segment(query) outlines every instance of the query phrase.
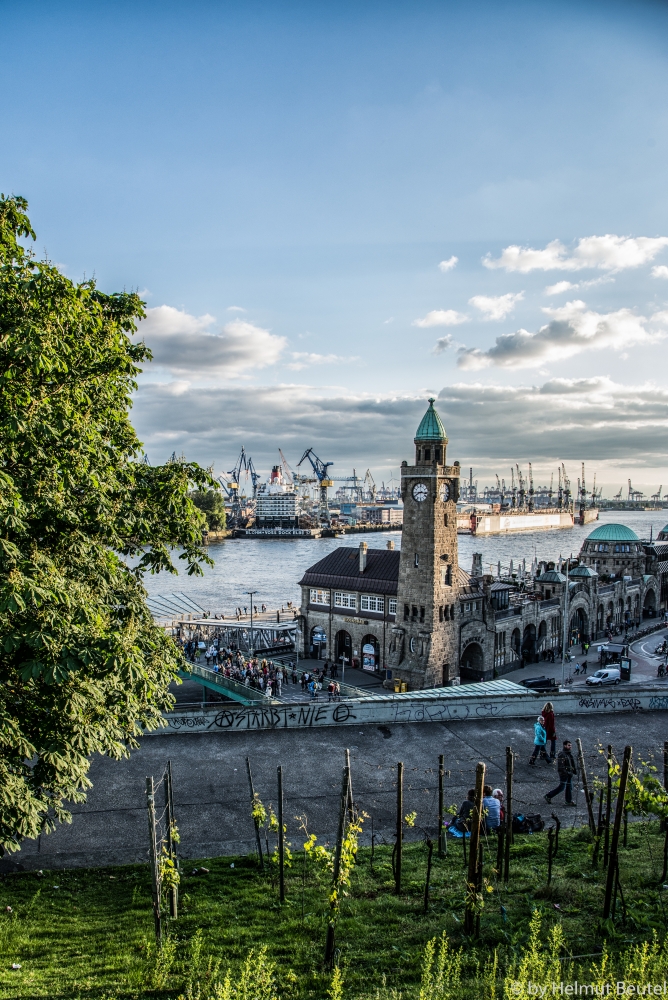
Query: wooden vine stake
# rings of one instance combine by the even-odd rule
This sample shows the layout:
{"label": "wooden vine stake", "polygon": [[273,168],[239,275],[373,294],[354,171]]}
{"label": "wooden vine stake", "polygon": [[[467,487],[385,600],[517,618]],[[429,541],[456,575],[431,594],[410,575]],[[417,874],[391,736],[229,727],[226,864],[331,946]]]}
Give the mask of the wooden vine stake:
{"label": "wooden vine stake", "polygon": [[327,931],[325,950],[325,964],[327,968],[331,968],[334,960],[336,918],[338,910],[338,896],[340,889],[339,885],[341,866],[341,859],[345,832],[348,795],[350,777],[348,768],[344,767],[343,771],[341,791],[339,815],[332,881],[332,893],[330,897],[330,912]]}
{"label": "wooden vine stake", "polygon": [[154,919],[156,942],[161,944],[161,897],[160,872],[157,847],[154,783],[152,776],[147,776],[146,781],[147,810],[149,837],[149,848],[152,884],[152,900]]}
{"label": "wooden vine stake", "polygon": [[397,803],[396,826],[396,843],[395,866],[395,893],[400,895],[401,889],[402,865],[403,829],[403,762],[399,762],[397,766],[398,770],[397,777]]}
{"label": "wooden vine stake", "polygon": [[605,921],[610,915],[611,911],[613,890],[616,882],[618,867],[618,851],[620,832],[625,806],[625,798],[632,753],[632,746],[626,745],[624,755],[617,798],[614,824],[611,841],[608,864],[603,915]]}
{"label": "wooden vine stake", "polygon": [[278,843],[279,865],[279,895],[281,904],[285,901],[285,895],[284,861],[285,853],[283,815],[283,777],[282,764],[277,767],[278,789]]}
{"label": "wooden vine stake", "polygon": [[505,819],[505,824],[506,828],[505,833],[503,877],[506,884],[509,880],[510,847],[512,843],[513,835],[512,825],[513,807],[512,799],[513,795],[513,784],[514,756],[511,746],[506,746],[506,789],[505,806],[506,810]]}
{"label": "wooden vine stake", "polygon": [[447,856],[447,847],[446,832],[444,826],[444,779],[445,775],[444,762],[444,755],[439,755],[438,788],[438,854],[441,858]]}
{"label": "wooden vine stake", "polygon": [[578,737],[576,741],[578,752],[583,790],[587,807],[590,830],[595,837],[596,834],[596,825],[594,817],[592,801],[589,791],[584,756],[581,739]]}
{"label": "wooden vine stake", "polygon": [[[174,813],[171,759],[167,763],[167,768],[164,780],[165,804],[165,810],[168,826],[168,853],[169,857],[175,865],[177,864],[175,843],[174,838],[175,820]],[[178,885],[172,885],[169,890],[170,894],[170,917],[177,920],[178,914]]]}
{"label": "wooden vine stake", "polygon": [[255,795],[251,767],[248,755],[246,758],[246,764],[250,793],[252,817],[255,829],[256,841],[260,866],[264,871],[264,861],[261,843],[260,828],[258,822],[253,814],[253,810],[255,802]]}
{"label": "wooden vine stake", "polygon": [[613,750],[612,745],[608,745],[607,764],[606,804],[606,812],[604,836],[604,867],[607,867],[609,856],[610,834],[611,809],[612,801],[612,780]]}
{"label": "wooden vine stake", "polygon": [[433,842],[429,837],[426,840],[428,854],[427,855],[427,864],[424,895],[424,913],[428,913],[429,902],[430,884],[431,872],[432,868]]}
{"label": "wooden vine stake", "polygon": [[483,806],[482,807],[485,772],[485,763],[479,762],[476,768],[476,779],[474,805],[471,815],[471,822],[468,873],[466,889],[466,896],[464,930],[469,935],[474,935],[476,924],[476,901],[480,875],[479,868],[479,854],[480,834]]}

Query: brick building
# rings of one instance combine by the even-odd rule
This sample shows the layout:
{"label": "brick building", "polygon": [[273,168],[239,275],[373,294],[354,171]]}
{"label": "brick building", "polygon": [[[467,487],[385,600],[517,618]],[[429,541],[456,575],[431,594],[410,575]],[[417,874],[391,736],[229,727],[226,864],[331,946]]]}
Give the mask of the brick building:
{"label": "brick building", "polygon": [[[600,524],[583,543],[577,567],[571,568],[568,577],[550,564],[528,582],[504,582],[483,574],[481,556],[474,556],[470,575],[458,565],[456,502],[459,494],[459,463],[446,464],[447,434],[430,398],[429,407],[417,431],[413,464],[401,463],[401,489],[404,511],[401,551],[395,551],[391,541],[386,549],[341,547],[308,569],[300,582],[302,594],[300,621],[302,652],[387,672],[387,681],[402,680],[413,690],[490,679],[542,658],[560,656],[564,639],[571,644],[602,637],[610,626],[655,615],[666,600],[661,591],[662,569],[668,581],[668,525],[654,544],[643,542],[626,526]],[[568,622],[564,630],[564,613],[567,608]]]}

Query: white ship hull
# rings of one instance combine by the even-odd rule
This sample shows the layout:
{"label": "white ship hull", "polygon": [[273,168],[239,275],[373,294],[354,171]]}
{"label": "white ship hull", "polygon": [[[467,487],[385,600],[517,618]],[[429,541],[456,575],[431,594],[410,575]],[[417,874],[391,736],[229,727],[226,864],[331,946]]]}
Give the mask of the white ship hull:
{"label": "white ship hull", "polygon": [[459,513],[457,517],[457,529],[460,534],[482,535],[574,527],[574,521],[573,512],[566,510],[539,510],[533,511],[486,513],[481,512]]}

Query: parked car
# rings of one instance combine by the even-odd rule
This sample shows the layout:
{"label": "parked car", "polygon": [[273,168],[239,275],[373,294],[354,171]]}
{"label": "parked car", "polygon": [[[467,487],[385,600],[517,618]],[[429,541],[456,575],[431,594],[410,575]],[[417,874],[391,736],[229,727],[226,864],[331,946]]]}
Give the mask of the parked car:
{"label": "parked car", "polygon": [[530,690],[545,691],[557,690],[554,678],[549,678],[545,676],[541,676],[539,677],[531,678],[521,681],[520,684]]}
{"label": "parked car", "polygon": [[586,684],[592,686],[598,686],[616,684],[620,683],[621,678],[619,669],[614,667],[606,667],[598,670],[586,679]]}

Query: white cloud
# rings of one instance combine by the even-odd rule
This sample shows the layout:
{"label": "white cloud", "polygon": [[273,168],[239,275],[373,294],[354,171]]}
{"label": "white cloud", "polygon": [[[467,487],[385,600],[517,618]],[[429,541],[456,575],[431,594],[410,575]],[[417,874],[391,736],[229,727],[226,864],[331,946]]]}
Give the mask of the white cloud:
{"label": "white cloud", "polygon": [[234,306],[231,306],[227,307],[227,311],[244,313],[247,311],[244,307]]}
{"label": "white cloud", "polygon": [[[601,314],[587,308],[582,300],[574,300],[559,308],[542,310],[552,317],[551,321],[534,333],[521,329],[513,333],[499,336],[492,347],[485,351],[476,348],[464,349],[459,353],[458,366],[469,371],[495,366],[509,368],[539,367],[543,364],[568,358],[587,350],[607,349],[622,350],[632,345],[654,343],[666,336],[661,329],[653,331],[647,328],[647,320],[625,308],[606,314]],[[661,326],[666,325],[662,314],[657,314],[651,319]]]}
{"label": "white cloud", "polygon": [[469,317],[456,311],[451,310],[432,310],[424,318],[414,320],[411,325],[422,328],[428,328],[440,326],[455,326],[467,322]]}
{"label": "white cloud", "polygon": [[568,291],[572,291],[586,289],[604,284],[611,283],[616,280],[610,276],[604,276],[598,278],[572,283],[565,280],[545,288],[545,294],[550,295],[556,295]]}
{"label": "white cloud", "polygon": [[656,278],[668,278],[668,266],[664,265],[656,265],[651,270],[651,275]]}
{"label": "white cloud", "polygon": [[577,289],[578,285],[565,280],[554,284],[545,288],[545,294],[551,296],[561,294],[567,291]]}
{"label": "white cloud", "polygon": [[437,355],[442,353],[453,345],[453,337],[449,334],[440,338],[436,342],[432,351],[433,354]]}
{"label": "white cloud", "polygon": [[293,362],[287,365],[287,369],[298,371],[314,365],[323,365],[355,362],[359,360],[358,356],[345,357],[334,354],[329,354],[325,355],[321,354],[304,352],[292,352]]}
{"label": "white cloud", "polygon": [[[410,458],[414,433],[426,409],[426,393],[370,395],[307,385],[249,387],[238,382],[226,388],[223,406],[218,387],[168,383],[142,384],[136,396],[132,417],[153,463],[164,461],[175,450],[206,466],[214,461],[218,470],[229,469],[243,443],[259,469],[269,471],[279,446],[295,462],[309,445],[326,461],[334,461],[337,476],[354,466],[397,471],[402,458]],[[636,467],[665,468],[668,449],[668,390],[649,383],[622,385],[604,377],[583,379],[553,379],[537,385],[454,384],[441,389],[436,404],[450,437],[449,458],[465,465],[486,463],[492,472],[515,461],[554,462],[594,462],[591,473],[605,462],[627,463]]]}
{"label": "white cloud", "polygon": [[509,293],[498,296],[491,296],[477,295],[469,299],[469,303],[482,312],[487,320],[502,320],[513,311],[516,304],[524,298],[524,291],[517,293]]}
{"label": "white cloud", "polygon": [[552,241],[542,250],[512,245],[505,248],[497,260],[488,255],[483,260],[484,266],[491,269],[501,268],[509,272],[528,273],[535,270],[547,271],[551,270],[574,271],[591,268],[613,272],[640,266],[649,262],[668,244],[668,237],[624,237],[608,234],[604,236],[593,236],[580,239],[572,254],[559,240]]}
{"label": "white cloud", "polygon": [[440,262],[438,266],[441,272],[445,273],[451,270],[455,267],[458,262],[459,258],[456,256],[452,256],[448,259]]}
{"label": "white cloud", "polygon": [[207,314],[196,317],[170,306],[165,305],[147,310],[147,318],[139,325],[139,332],[153,353],[153,365],[167,370],[174,375],[205,378],[218,377],[235,377],[251,369],[259,369],[277,363],[286,344],[285,338],[273,335],[269,331],[241,319],[233,320],[225,325],[220,333],[213,333],[210,329],[216,318]]}

